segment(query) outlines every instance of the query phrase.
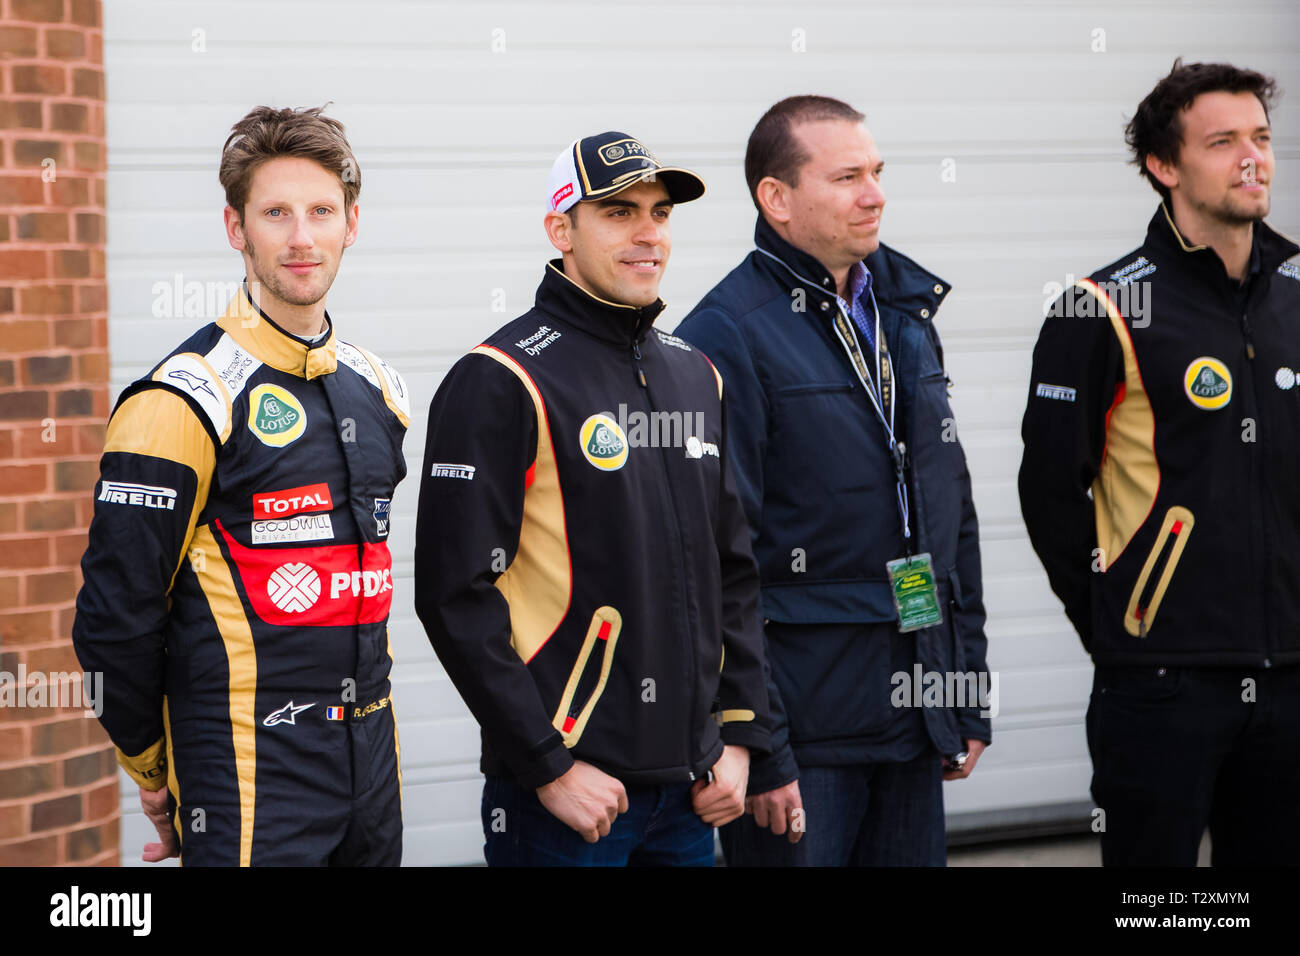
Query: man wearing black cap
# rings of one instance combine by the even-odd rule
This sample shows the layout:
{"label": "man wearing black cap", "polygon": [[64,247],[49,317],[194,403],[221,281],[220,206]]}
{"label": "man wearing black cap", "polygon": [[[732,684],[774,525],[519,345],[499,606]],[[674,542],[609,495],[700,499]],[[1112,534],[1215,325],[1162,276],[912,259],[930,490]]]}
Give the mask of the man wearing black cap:
{"label": "man wearing black cap", "polygon": [[440,660],[482,727],[483,821],[488,865],[711,865],[714,828],[742,814],[750,751],[767,749],[766,710],[757,574],[744,515],[726,466],[721,379],[701,352],[652,326],[664,306],[657,294],[669,254],[672,205],[701,197],[705,184],[688,170],[662,166],[636,138],[613,131],[576,141],[556,159],[548,185],[545,229],[561,258],[547,264],[534,308],[496,332],[452,367],[431,404],[415,548],[416,608]]}

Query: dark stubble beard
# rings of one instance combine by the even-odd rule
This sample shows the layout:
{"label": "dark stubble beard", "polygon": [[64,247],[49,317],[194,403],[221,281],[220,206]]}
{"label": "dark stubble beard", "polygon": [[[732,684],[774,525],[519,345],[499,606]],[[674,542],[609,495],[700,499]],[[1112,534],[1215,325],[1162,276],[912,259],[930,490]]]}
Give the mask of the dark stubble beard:
{"label": "dark stubble beard", "polygon": [[[313,298],[305,298],[290,292],[280,281],[278,276],[273,272],[270,277],[255,274],[256,281],[282,301],[295,306],[312,306],[323,299],[332,285],[333,276],[329,276],[330,280],[321,293]],[[257,255],[252,241],[245,236],[245,245],[252,262],[257,263]]]}
{"label": "dark stubble beard", "polygon": [[1269,210],[1269,205],[1267,201],[1259,212],[1248,212],[1235,208],[1230,198],[1225,198],[1222,203],[1214,206],[1207,204],[1201,204],[1199,208],[1202,213],[1227,226],[1243,226],[1262,221],[1267,215]]}

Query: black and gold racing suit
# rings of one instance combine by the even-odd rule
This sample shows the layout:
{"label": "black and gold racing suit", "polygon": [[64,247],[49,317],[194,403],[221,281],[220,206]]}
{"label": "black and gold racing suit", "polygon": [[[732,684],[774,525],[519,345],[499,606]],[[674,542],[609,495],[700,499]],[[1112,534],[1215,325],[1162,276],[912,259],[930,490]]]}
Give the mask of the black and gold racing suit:
{"label": "black and gold racing suit", "polygon": [[390,693],[391,651],[387,628],[393,586],[387,541],[393,489],[406,473],[401,444],[409,418],[406,385],[391,367],[366,350],[338,341],[332,329],[315,345],[286,333],[256,308],[243,289],[220,320],[196,332],[147,376],[125,389],[110,419],[72,638],[83,667],[103,674],[103,723],[119,752],[119,762],[143,788],[171,790],[184,864],[397,864],[402,851],[398,745]]}

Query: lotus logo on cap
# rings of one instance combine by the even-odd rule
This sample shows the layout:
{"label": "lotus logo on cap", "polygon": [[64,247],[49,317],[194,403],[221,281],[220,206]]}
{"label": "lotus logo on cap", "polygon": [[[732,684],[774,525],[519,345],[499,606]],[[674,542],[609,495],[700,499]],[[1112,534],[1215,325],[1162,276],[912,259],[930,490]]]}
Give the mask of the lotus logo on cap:
{"label": "lotus logo on cap", "polygon": [[657,161],[649,151],[638,141],[629,138],[625,138],[601,147],[598,151],[598,155],[606,165],[613,165],[633,159],[647,159],[658,165]]}
{"label": "lotus logo on cap", "polygon": [[700,197],[705,191],[704,183],[694,172],[678,167],[666,167],[638,140],[620,131],[609,131],[573,141],[555,160],[548,181],[546,197],[548,210],[565,212],[578,202],[610,196],[643,180],[663,182],[673,203],[689,202]]}

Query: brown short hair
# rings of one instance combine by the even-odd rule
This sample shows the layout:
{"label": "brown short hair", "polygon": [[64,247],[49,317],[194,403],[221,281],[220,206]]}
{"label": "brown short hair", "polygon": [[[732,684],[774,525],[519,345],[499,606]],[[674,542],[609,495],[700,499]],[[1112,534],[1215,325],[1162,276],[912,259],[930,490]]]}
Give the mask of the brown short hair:
{"label": "brown short hair", "polygon": [[1177,163],[1183,135],[1182,111],[1190,107],[1198,96],[1204,93],[1222,91],[1233,93],[1248,92],[1258,97],[1266,116],[1275,103],[1278,93],[1275,80],[1258,72],[1224,63],[1195,63],[1183,65],[1181,57],[1176,59],[1170,71],[1141,102],[1125,129],[1125,140],[1133,154],[1132,161],[1166,201],[1170,191],[1145,167],[1148,154],[1169,163]]}
{"label": "brown short hair", "polygon": [[803,123],[830,120],[840,120],[858,123],[865,119],[864,115],[845,102],[829,97],[814,95],[800,95],[786,98],[773,105],[759,120],[749,137],[744,163],[745,175],[754,204],[761,211],[757,198],[757,185],[764,178],[770,176],[797,188],[801,167],[811,159],[793,133],[794,126]]}
{"label": "brown short hair", "polygon": [[295,109],[258,106],[235,124],[223,148],[218,178],[225,191],[227,203],[236,210],[241,222],[253,173],[265,161],[280,156],[299,156],[314,160],[337,176],[343,189],[345,212],[349,212],[359,194],[361,183],[359,167],[345,136],[344,126],[337,120],[322,115],[325,107]]}

